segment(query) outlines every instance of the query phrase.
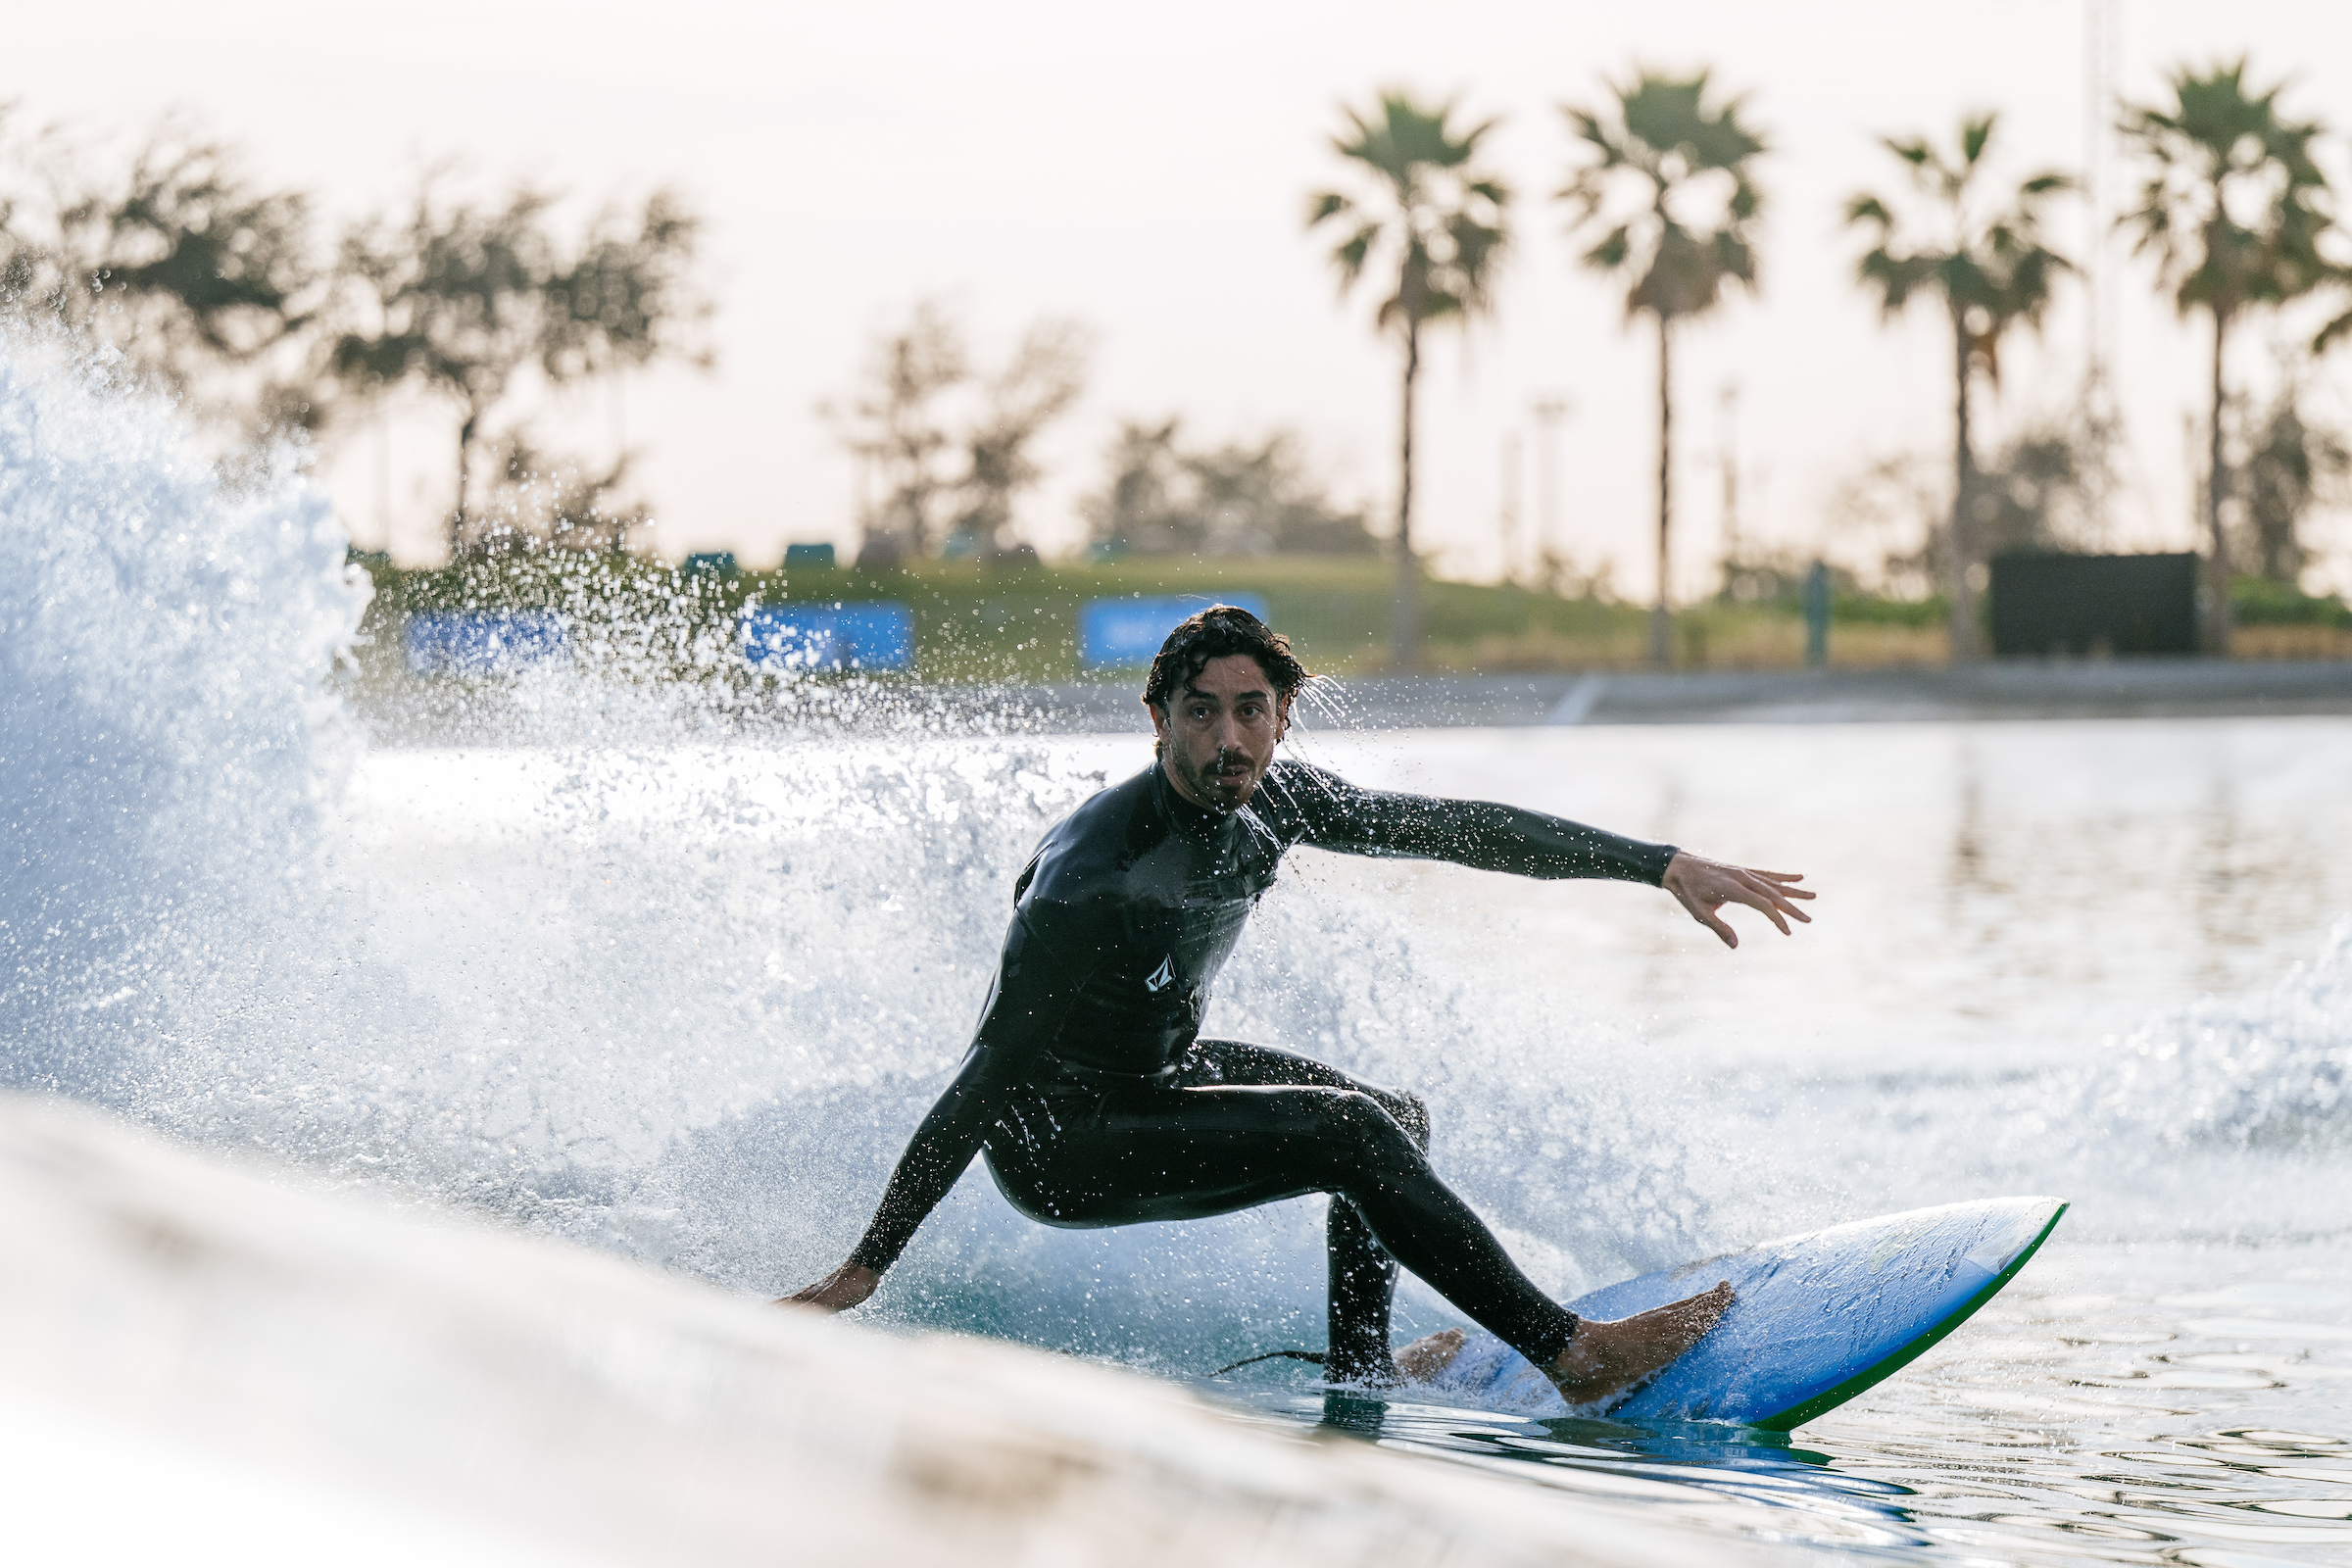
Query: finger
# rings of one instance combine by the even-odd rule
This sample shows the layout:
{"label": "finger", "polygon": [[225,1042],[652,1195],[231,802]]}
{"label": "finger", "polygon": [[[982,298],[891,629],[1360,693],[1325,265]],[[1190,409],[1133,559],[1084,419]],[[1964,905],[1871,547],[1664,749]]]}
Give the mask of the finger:
{"label": "finger", "polygon": [[[1741,900],[1760,909],[1766,908],[1766,905],[1802,922],[1809,923],[1811,917],[1788,901],[1788,891],[1776,884],[1755,880],[1751,872],[1745,886],[1749,894],[1762,899],[1766,903],[1754,903],[1753,898]],[[1797,896],[1808,897],[1813,896],[1796,889]]]}
{"label": "finger", "polygon": [[1808,918],[1788,905],[1780,902],[1772,889],[1766,886],[1743,886],[1731,890],[1730,899],[1764,913],[1786,936],[1789,929],[1784,916],[1784,910],[1801,920]]}
{"label": "finger", "polygon": [[1819,897],[1816,891],[1789,885],[1796,879],[1787,874],[1748,870],[1743,874],[1755,880],[1757,885],[1766,889],[1777,899],[1792,899],[1811,900]]}
{"label": "finger", "polygon": [[1739,944],[1737,933],[1732,927],[1711,910],[1704,912],[1694,909],[1693,914],[1700,922],[1716,934],[1727,948],[1736,950]]}
{"label": "finger", "polygon": [[1802,873],[1788,873],[1750,867],[1742,867],[1746,874],[1784,883],[1800,881],[1804,878]]}

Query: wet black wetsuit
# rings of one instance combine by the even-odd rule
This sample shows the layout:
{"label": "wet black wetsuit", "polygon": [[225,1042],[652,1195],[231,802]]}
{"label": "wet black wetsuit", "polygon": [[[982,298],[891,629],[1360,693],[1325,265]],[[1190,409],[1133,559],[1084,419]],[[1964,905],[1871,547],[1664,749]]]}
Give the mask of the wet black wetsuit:
{"label": "wet black wetsuit", "polygon": [[1346,1378],[1389,1372],[1389,1307],[1398,1261],[1539,1366],[1557,1356],[1577,1320],[1525,1277],[1477,1216],[1429,1167],[1427,1115],[1416,1096],[1372,1086],[1290,1052],[1198,1037],[1211,983],[1288,848],[1301,844],[1354,854],[1438,859],[1541,878],[1604,878],[1659,884],[1675,850],[1500,805],[1368,791],[1298,760],[1270,766],[1247,807],[1217,813],[1184,801],[1157,765],[1094,797],[1049,832],[1020,877],[1001,965],[962,1069],[919,1126],[851,1261],[885,1271],[982,1148],[999,1188],[1019,1211],[1051,1225],[1081,1227],[1200,1218],[1316,1192],[1330,1194],[1331,1370]]}

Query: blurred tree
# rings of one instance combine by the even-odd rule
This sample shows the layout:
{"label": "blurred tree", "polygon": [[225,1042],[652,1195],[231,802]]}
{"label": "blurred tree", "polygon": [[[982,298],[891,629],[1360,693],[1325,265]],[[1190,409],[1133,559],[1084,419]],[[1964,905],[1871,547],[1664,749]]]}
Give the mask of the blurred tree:
{"label": "blurred tree", "polygon": [[1096,543],[1112,554],[1160,555],[1200,554],[1206,532],[1185,489],[1187,473],[1176,442],[1180,421],[1173,417],[1155,425],[1123,420],[1106,455],[1111,478],[1105,491],[1083,500],[1079,506]]}
{"label": "blurred tree", "polygon": [[2230,556],[2223,514],[2230,484],[2224,449],[2225,353],[2230,327],[2248,310],[2300,298],[2332,274],[2318,246],[2330,221],[2324,208],[2330,187],[2311,149],[2323,126],[2286,119],[2278,107],[2279,86],[2256,94],[2245,83],[2246,61],[2241,60],[2197,74],[2184,69],[2170,77],[2171,103],[2125,106],[2119,127],[2150,170],[2135,208],[2118,222],[2136,231],[2135,251],[2155,253],[2182,316],[2200,307],[2211,315],[2212,340],[2206,520],[2208,543],[2207,652],[2227,654],[2230,630]]}
{"label": "blurred tree", "polygon": [[1414,396],[1425,325],[1465,320],[1492,308],[1491,281],[1507,243],[1508,190],[1497,177],[1474,166],[1480,144],[1495,122],[1460,128],[1452,124],[1453,104],[1426,107],[1401,90],[1383,91],[1369,116],[1347,110],[1348,128],[1332,139],[1332,148],[1360,178],[1358,192],[1325,191],[1310,198],[1307,228],[1336,228],[1343,235],[1331,256],[1346,292],[1370,270],[1380,278],[1376,327],[1396,333],[1403,351],[1392,663],[1405,669],[1418,661],[1417,563],[1412,548]]}
{"label": "blurred tree", "polygon": [[2341,500],[2346,477],[2352,474],[2352,451],[2340,433],[2312,420],[2304,406],[2304,390],[2290,373],[2271,406],[2253,421],[2241,467],[2246,528],[2236,553],[2239,568],[2274,583],[2295,587],[2308,559],[2301,534],[2306,517],[2323,502]]}
{"label": "blurred tree", "polygon": [[299,341],[323,300],[325,272],[313,254],[309,206],[302,194],[259,187],[228,148],[170,120],[151,133],[119,178],[93,173],[90,155],[55,130],[0,143],[7,183],[0,190],[0,301],[17,311],[36,313],[122,352],[127,362],[207,413],[222,416],[252,435],[286,419],[315,423],[317,411],[291,390]]}
{"label": "blurred tree", "polygon": [[1642,72],[1631,83],[1611,84],[1616,103],[1603,114],[1571,107],[1563,109],[1587,156],[1559,195],[1572,209],[1571,230],[1599,235],[1581,258],[1587,267],[1627,279],[1626,317],[1647,313],[1655,320],[1659,356],[1658,586],[1650,632],[1650,660],[1661,666],[1671,661],[1670,565],[1672,445],[1671,342],[1676,323],[1718,307],[1727,281],[1757,287],[1753,232],[1763,202],[1750,171],[1768,145],[1739,120],[1742,102],[1711,103],[1706,71],[1685,79]]}
{"label": "blurred tree", "polygon": [[1017,496],[1043,476],[1034,455],[1035,442],[1082,394],[1091,342],[1085,327],[1051,318],[1033,323],[1000,370],[984,378],[977,372],[960,328],[935,302],[918,302],[905,326],[881,335],[869,360],[864,386],[846,408],[822,404],[819,411],[842,427],[845,445],[881,476],[881,498],[864,506],[858,522],[866,537],[858,559],[865,566],[893,566],[908,555],[926,556],[952,544],[975,554],[1009,554],[1016,550],[1007,533]]}
{"label": "blurred tree", "polygon": [[1946,465],[1927,453],[1904,452],[1868,459],[1837,484],[1826,508],[1833,539],[1865,589],[1890,598],[1920,601],[1933,597],[1949,576],[1943,568],[1943,543],[1949,536],[1950,501],[1943,480]]}
{"label": "blurred tree", "polygon": [[[2115,487],[2110,466],[2117,443],[2116,432],[2087,408],[2029,424],[1977,468],[1969,528],[1970,560],[1984,561],[2003,554],[2080,551],[2097,546],[2104,519],[2103,498]],[[1948,529],[1941,543],[1938,579],[1949,583],[1956,550]]]}
{"label": "blurred tree", "polygon": [[593,218],[578,244],[567,251],[549,226],[553,197],[523,186],[493,208],[443,201],[428,175],[404,220],[367,222],[349,233],[343,247],[344,273],[353,285],[355,319],[326,346],[328,370],[341,385],[368,397],[412,384],[453,401],[459,412],[456,486],[450,528],[453,554],[467,544],[470,464],[485,418],[512,391],[518,376],[533,368],[546,385],[556,388],[672,356],[704,360],[691,332],[710,313],[691,276],[700,225],[674,195],[657,191],[634,217],[609,208]]}
{"label": "blurred tree", "polygon": [[927,555],[934,545],[934,525],[944,498],[953,492],[954,479],[941,466],[955,441],[939,400],[971,376],[970,363],[960,330],[934,302],[918,302],[906,327],[881,337],[869,361],[865,388],[846,411],[825,404],[819,411],[846,426],[846,444],[859,460],[879,470],[884,491],[878,504],[866,504],[858,520],[865,537],[859,564],[869,565],[895,564],[905,554]]}
{"label": "blurred tree", "polygon": [[1229,540],[1251,551],[1298,555],[1374,555],[1380,550],[1361,510],[1343,511],[1307,473],[1293,434],[1278,430],[1257,443],[1233,443],[1188,454],[1184,461],[1212,543]]}
{"label": "blurred tree", "polygon": [[1336,507],[1306,472],[1293,434],[1279,430],[1261,440],[1188,451],[1178,443],[1179,421],[1172,418],[1157,425],[1124,423],[1107,454],[1112,477],[1105,491],[1080,503],[1096,540],[1117,554],[1220,556],[1268,554],[1369,555],[1380,549],[1360,511],[1345,512]]}
{"label": "blurred tree", "polygon": [[[2079,405],[2060,417],[2034,421],[1974,466],[1970,536],[1975,561],[2005,554],[2082,550],[2100,545],[2105,502],[2117,482],[2110,466],[2118,436],[2106,416]],[[1871,459],[1839,484],[1830,503],[1830,515],[1842,547],[1838,553],[1863,584],[1895,600],[1923,601],[1950,588],[1956,564],[1949,460],[1921,452]]]}
{"label": "blurred tree", "polygon": [[652,510],[644,501],[619,494],[631,463],[625,454],[604,468],[538,447],[527,432],[515,429],[493,442],[486,494],[475,511],[483,550],[492,552],[554,549],[586,552],[624,552],[652,520]]}
{"label": "blurred tree", "polygon": [[[1859,282],[1878,293],[1885,316],[1896,317],[1921,293],[1933,290],[1950,321],[1954,356],[1955,418],[1950,520],[1941,551],[1953,661],[1968,662],[1981,654],[1972,572],[1990,552],[1983,535],[2010,495],[2006,489],[1980,490],[1972,437],[1971,388],[1978,368],[1998,386],[2000,340],[2019,321],[2038,327],[2057,275],[2072,265],[2040,242],[2041,210],[2051,196],[2073,187],[2068,176],[2047,171],[2023,180],[2007,203],[1986,211],[1979,196],[1997,117],[1989,114],[1962,121],[1954,154],[1948,156],[1922,138],[1885,139],[1883,145],[1903,164],[1924,209],[1899,221],[1895,208],[1875,194],[1856,195],[1847,205],[1846,223],[1869,230],[1877,241],[1856,266]],[[2060,445],[2042,454],[2073,459],[2072,447]]]}
{"label": "blurred tree", "polygon": [[982,411],[964,440],[965,462],[956,526],[982,557],[998,557],[1017,552],[1008,531],[1015,498],[1043,476],[1032,453],[1038,436],[1075,402],[1083,390],[1092,335],[1073,321],[1048,319],[1032,324],[1004,368],[986,383]]}

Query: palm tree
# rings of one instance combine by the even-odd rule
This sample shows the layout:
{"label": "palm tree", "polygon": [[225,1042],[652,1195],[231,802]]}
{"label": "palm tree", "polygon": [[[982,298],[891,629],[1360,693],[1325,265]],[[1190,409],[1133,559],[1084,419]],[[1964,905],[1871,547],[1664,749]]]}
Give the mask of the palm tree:
{"label": "palm tree", "polygon": [[2208,653],[2227,654],[2230,629],[2230,572],[2221,513],[2230,485],[2223,449],[2226,345],[2234,318],[2256,307],[2285,303],[2310,291],[2330,274],[2317,242],[2330,221],[2324,209],[2329,182],[2311,155],[2321,124],[2284,119],[2277,103],[2281,87],[2254,94],[2244,82],[2244,59],[2197,74],[2183,68],[2170,79],[2171,105],[2125,106],[2119,126],[2150,166],[2137,207],[2118,221],[2137,232],[2135,251],[2156,254],[2180,314],[2206,309],[2213,324],[2206,508],[2209,609],[2205,626]]}
{"label": "palm tree", "polygon": [[1655,320],[1659,354],[1658,586],[1650,638],[1650,660],[1662,665],[1671,662],[1670,563],[1672,450],[1671,342],[1676,322],[1715,309],[1729,280],[1756,289],[1753,230],[1763,204],[1749,167],[1768,148],[1760,136],[1740,122],[1740,101],[1710,103],[1706,71],[1685,79],[1642,72],[1631,84],[1610,84],[1616,103],[1607,117],[1569,106],[1563,110],[1589,157],[1558,196],[1573,208],[1572,232],[1599,234],[1581,259],[1594,270],[1627,279],[1626,317],[1648,313]]}
{"label": "palm tree", "polygon": [[1340,274],[1343,295],[1369,271],[1380,281],[1375,327],[1396,334],[1403,354],[1396,552],[1396,579],[1392,621],[1392,662],[1400,669],[1415,663],[1418,649],[1417,571],[1411,541],[1415,391],[1424,326],[1450,320],[1461,322],[1492,308],[1491,282],[1507,241],[1508,189],[1498,178],[1474,167],[1479,146],[1494,122],[1459,129],[1451,123],[1454,104],[1425,107],[1401,89],[1383,90],[1370,116],[1347,110],[1348,129],[1332,138],[1332,148],[1360,177],[1358,194],[1328,190],[1310,197],[1307,228],[1337,228],[1342,236],[1330,257]]}
{"label": "palm tree", "polygon": [[1989,114],[1962,121],[1955,156],[1947,156],[1923,138],[1884,140],[1885,147],[1904,165],[1922,208],[1905,226],[1887,202],[1871,193],[1854,196],[1846,209],[1846,223],[1873,231],[1877,242],[1857,265],[1858,281],[1879,293],[1885,316],[1897,317],[1918,294],[1932,290],[1940,300],[1951,324],[1955,374],[1954,482],[1946,556],[1951,659],[1970,661],[1980,652],[1971,571],[1976,562],[1976,467],[1972,442],[1971,389],[1978,368],[1998,387],[1998,344],[2009,327],[2021,321],[2038,327],[2057,274],[2073,265],[2040,242],[2040,214],[2049,197],[2073,187],[2072,179],[2050,171],[2024,179],[2007,205],[1987,213],[1978,196],[1996,118]]}

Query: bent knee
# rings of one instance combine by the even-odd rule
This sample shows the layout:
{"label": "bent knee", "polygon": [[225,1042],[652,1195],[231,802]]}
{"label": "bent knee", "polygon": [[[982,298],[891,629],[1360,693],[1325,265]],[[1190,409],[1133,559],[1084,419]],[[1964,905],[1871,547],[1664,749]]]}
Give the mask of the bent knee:
{"label": "bent knee", "polygon": [[1417,1149],[1426,1152],[1431,1140],[1431,1116],[1426,1102],[1417,1093],[1401,1090],[1372,1089],[1365,1092],[1381,1110],[1396,1124]]}
{"label": "bent knee", "polygon": [[1427,1145],[1427,1113],[1415,1096],[1378,1097],[1359,1092],[1344,1092],[1335,1096],[1332,1113],[1352,1150],[1379,1164],[1418,1162]]}
{"label": "bent knee", "polygon": [[1396,1103],[1390,1107],[1391,1114],[1418,1148],[1425,1152],[1430,1146],[1432,1125],[1429,1109],[1422,1097],[1410,1091],[1399,1091],[1393,1096]]}

